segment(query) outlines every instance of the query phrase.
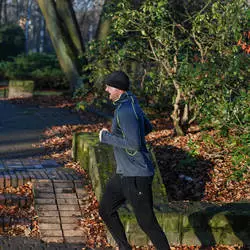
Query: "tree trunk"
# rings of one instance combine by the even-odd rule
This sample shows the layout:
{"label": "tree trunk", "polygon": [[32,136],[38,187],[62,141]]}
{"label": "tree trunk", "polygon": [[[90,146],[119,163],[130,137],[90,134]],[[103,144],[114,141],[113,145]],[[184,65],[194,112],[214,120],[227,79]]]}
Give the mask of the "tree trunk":
{"label": "tree trunk", "polygon": [[27,5],[27,14],[25,28],[25,49],[27,55],[29,51],[29,23],[31,15],[31,12],[32,0],[28,0]]}
{"label": "tree trunk", "polygon": [[15,1],[16,9],[16,17],[19,17],[19,7],[18,0]]}
{"label": "tree trunk", "polygon": [[181,100],[181,92],[180,87],[176,80],[173,80],[174,86],[176,90],[176,96],[174,105],[174,109],[171,115],[171,117],[173,120],[175,131],[178,136],[183,136],[184,134],[184,133],[181,122],[181,106],[180,108]]}
{"label": "tree trunk", "polygon": [[1,25],[2,16],[2,12],[3,0],[0,0],[0,23]]}
{"label": "tree trunk", "polygon": [[4,1],[3,12],[3,16],[4,24],[7,24],[8,19],[7,18],[7,0]]}
{"label": "tree trunk", "polygon": [[72,5],[70,1],[68,0],[59,0],[61,1],[56,1],[56,9],[60,19],[63,24],[63,26],[65,33],[69,33],[68,34],[71,39],[72,45],[75,51],[76,56],[83,56],[84,50],[83,43],[81,38],[81,34]]}
{"label": "tree trunk", "polygon": [[103,9],[100,17],[98,26],[96,34],[97,41],[98,40],[102,41],[103,40],[108,36],[110,29],[111,25],[111,21],[110,19],[106,19],[105,16],[105,11],[104,13],[105,8],[105,4],[108,2],[104,1],[103,5]]}
{"label": "tree trunk", "polygon": [[51,40],[57,55],[60,64],[66,76],[70,83],[70,88],[72,92],[76,90],[82,83],[77,65],[74,48],[72,50],[72,42],[68,42],[68,32],[65,33],[64,28],[61,23],[61,18],[59,18],[56,8],[55,2],[52,0],[37,0],[37,1],[45,19],[48,31],[50,35]]}

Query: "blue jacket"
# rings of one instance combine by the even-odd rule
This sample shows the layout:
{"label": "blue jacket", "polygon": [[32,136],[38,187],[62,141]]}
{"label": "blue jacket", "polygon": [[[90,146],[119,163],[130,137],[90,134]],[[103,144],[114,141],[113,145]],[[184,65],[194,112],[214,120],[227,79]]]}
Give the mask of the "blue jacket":
{"label": "blue jacket", "polygon": [[146,117],[139,105],[137,99],[129,91],[122,94],[118,101],[117,100],[114,104],[116,107],[112,124],[111,133],[107,131],[102,131],[100,139],[101,142],[106,144],[113,145],[114,149],[114,153],[117,165],[116,173],[121,174],[124,176],[152,176],[154,173],[154,168],[152,162],[150,158],[150,154],[146,148],[145,135],[152,131],[152,127],[149,121]]}

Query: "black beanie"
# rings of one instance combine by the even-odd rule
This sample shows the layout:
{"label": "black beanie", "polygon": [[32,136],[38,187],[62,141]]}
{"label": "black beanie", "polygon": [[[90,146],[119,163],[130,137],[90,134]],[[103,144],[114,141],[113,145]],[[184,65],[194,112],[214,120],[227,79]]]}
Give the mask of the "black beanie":
{"label": "black beanie", "polygon": [[129,78],[123,71],[115,71],[108,75],[107,75],[105,79],[104,80],[104,84],[114,87],[121,90],[127,91],[129,88],[130,83]]}

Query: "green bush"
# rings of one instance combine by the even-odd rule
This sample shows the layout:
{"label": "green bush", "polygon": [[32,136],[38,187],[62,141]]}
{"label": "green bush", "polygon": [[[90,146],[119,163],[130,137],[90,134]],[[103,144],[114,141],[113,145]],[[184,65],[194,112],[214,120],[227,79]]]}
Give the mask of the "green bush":
{"label": "green bush", "polygon": [[68,88],[68,83],[65,78],[64,74],[60,68],[58,61],[55,55],[52,54],[36,53],[25,55],[20,55],[16,57],[10,62],[0,62],[0,75],[2,75],[8,79],[16,79],[35,80],[35,89],[57,88],[61,89]]}
{"label": "green bush", "polygon": [[10,57],[14,57],[24,52],[25,50],[25,37],[24,32],[18,25],[12,24],[13,25],[8,25],[0,26],[0,61],[3,60],[8,60],[12,58]]}

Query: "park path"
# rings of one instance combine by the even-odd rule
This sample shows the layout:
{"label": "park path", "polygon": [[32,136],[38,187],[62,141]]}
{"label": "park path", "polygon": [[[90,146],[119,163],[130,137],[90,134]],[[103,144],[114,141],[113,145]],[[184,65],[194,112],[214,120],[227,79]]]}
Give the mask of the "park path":
{"label": "park path", "polygon": [[44,148],[36,148],[32,147],[32,144],[38,143],[42,137],[42,133],[46,128],[54,126],[60,126],[65,124],[70,125],[78,124],[82,123],[78,115],[67,109],[52,107],[40,107],[33,105],[22,104],[22,105],[13,104],[6,100],[2,99],[0,102],[0,158],[8,158],[27,157],[42,154],[44,153]]}
{"label": "park path", "polygon": [[[42,136],[43,130],[48,127],[69,124],[78,124],[82,123],[77,114],[65,109],[55,108],[42,108],[30,105],[18,105],[10,103],[8,100],[0,100],[0,188],[9,187],[17,187],[28,182],[33,182],[34,203],[38,216],[41,239],[37,240],[23,237],[0,237],[0,249],[82,249],[86,240],[83,230],[79,226],[79,222],[83,216],[83,211],[86,203],[87,192],[84,186],[85,182],[84,177],[72,169],[68,169],[61,166],[53,159],[43,160],[40,156],[44,155],[44,148],[34,148],[31,144],[38,143]],[[18,199],[13,195],[3,193],[0,197],[0,204],[14,204],[16,201],[21,207],[31,202],[22,198]],[[6,219],[11,225],[11,218],[0,218],[0,230],[6,226]]]}

